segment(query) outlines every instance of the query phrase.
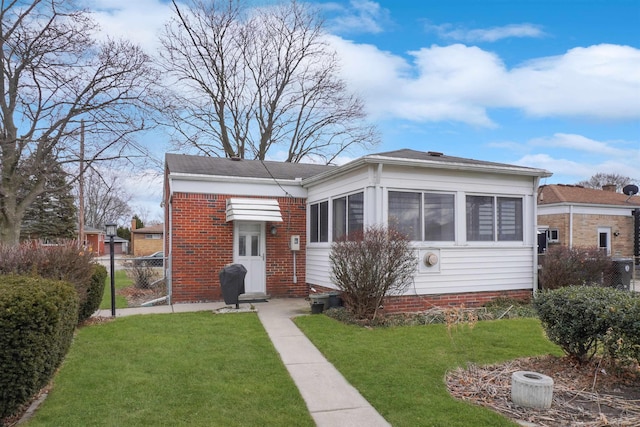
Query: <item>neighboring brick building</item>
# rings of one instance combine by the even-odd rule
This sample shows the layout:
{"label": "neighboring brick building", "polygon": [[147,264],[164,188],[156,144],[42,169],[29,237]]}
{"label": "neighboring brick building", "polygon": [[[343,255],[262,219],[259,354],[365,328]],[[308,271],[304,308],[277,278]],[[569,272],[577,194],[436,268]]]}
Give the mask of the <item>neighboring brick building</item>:
{"label": "neighboring brick building", "polygon": [[134,218],[131,223],[131,246],[130,250],[132,255],[136,257],[151,255],[152,254],[163,250],[164,237],[164,224],[159,224],[137,229],[136,228],[136,221]]}
{"label": "neighboring brick building", "polygon": [[634,256],[634,209],[640,208],[640,195],[630,196],[616,192],[615,186],[607,186],[603,189],[591,189],[580,186],[559,184],[541,186],[538,195],[538,228],[542,238],[546,237],[549,245],[557,244],[572,247],[599,247],[613,257],[629,258]]}

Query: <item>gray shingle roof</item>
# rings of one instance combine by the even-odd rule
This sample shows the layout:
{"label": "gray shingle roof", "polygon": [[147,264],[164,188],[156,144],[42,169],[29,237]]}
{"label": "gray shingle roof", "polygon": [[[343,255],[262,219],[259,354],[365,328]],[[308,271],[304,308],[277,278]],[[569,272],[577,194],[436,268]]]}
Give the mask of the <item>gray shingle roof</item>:
{"label": "gray shingle roof", "polygon": [[533,171],[538,169],[515,165],[493,162],[492,162],[452,156],[449,156],[442,153],[429,151],[420,151],[409,149],[402,149],[398,150],[369,155],[371,156],[397,158],[400,159],[432,161],[447,162],[461,164],[484,166],[511,167],[511,168],[515,167],[523,169],[529,169]]}
{"label": "gray shingle roof", "polygon": [[335,166],[301,163],[294,163],[252,160],[234,160],[227,158],[221,158],[167,153],[165,159],[167,167],[170,173],[185,173],[218,176],[230,176],[272,179],[287,179],[306,178],[329,170]]}

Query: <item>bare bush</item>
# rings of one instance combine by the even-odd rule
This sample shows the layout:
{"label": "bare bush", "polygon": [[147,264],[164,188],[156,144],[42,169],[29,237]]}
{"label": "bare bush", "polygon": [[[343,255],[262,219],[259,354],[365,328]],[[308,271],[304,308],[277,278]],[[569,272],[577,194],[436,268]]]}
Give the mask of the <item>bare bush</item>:
{"label": "bare bush", "polygon": [[379,308],[385,296],[402,294],[410,283],[415,272],[417,263],[415,254],[406,235],[394,229],[381,226],[372,226],[363,231],[352,233],[333,243],[330,255],[332,281],[342,290],[342,297],[348,307],[358,319],[375,319]]}
{"label": "bare bush", "polygon": [[605,276],[611,273],[612,265],[611,259],[602,251],[595,247],[577,247],[571,248],[564,246],[552,246],[548,250],[544,257],[543,267],[540,276],[541,285],[545,289],[555,289],[567,286],[596,285],[601,285],[605,284]]}
{"label": "bare bush", "polygon": [[161,274],[158,270],[160,269],[149,266],[143,263],[134,263],[131,268],[128,268],[126,272],[128,278],[132,280],[135,288],[140,289],[150,289],[155,281],[161,278]]}

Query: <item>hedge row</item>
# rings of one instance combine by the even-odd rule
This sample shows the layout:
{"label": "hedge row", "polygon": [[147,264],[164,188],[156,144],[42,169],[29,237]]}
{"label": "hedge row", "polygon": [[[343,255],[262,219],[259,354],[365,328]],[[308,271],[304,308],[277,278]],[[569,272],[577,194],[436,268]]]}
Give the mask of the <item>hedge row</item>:
{"label": "hedge row", "polygon": [[560,346],[565,352],[581,361],[590,360],[600,349],[614,361],[630,359],[640,362],[640,295],[609,288],[590,286],[570,286],[539,293],[534,299],[533,303],[549,339]]}
{"label": "hedge row", "polygon": [[39,276],[50,279],[65,281],[73,285],[79,297],[79,308],[78,323],[82,322],[88,318],[98,309],[103,296],[105,281],[107,273],[104,267],[94,262],[92,253],[85,251],[79,251],[76,242],[71,241],[54,247],[37,246],[30,244],[24,244],[17,246],[0,245],[0,275],[9,274],[32,276]]}
{"label": "hedge row", "polygon": [[72,285],[65,282],[41,278],[12,275],[0,275],[0,367],[0,419],[12,414],[28,401],[43,387],[48,383],[69,350],[77,323],[79,306],[77,293]]}

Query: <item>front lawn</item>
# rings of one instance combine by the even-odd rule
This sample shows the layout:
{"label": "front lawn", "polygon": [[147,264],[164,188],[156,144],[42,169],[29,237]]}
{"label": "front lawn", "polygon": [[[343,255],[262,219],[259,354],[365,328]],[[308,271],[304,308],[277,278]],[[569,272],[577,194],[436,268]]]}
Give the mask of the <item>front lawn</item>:
{"label": "front lawn", "polygon": [[[131,286],[133,282],[127,275],[126,270],[122,269],[120,270],[115,270],[114,279],[114,286],[116,290],[116,308],[127,308],[128,304],[125,297],[117,294],[118,290]],[[102,300],[99,309],[111,309],[111,295],[110,278],[108,275],[105,282],[105,288]]]}
{"label": "front lawn", "polygon": [[371,329],[342,323],[326,316],[313,315],[296,318],[295,322],[329,360],[393,426],[511,426],[516,425],[495,412],[453,399],[447,392],[444,380],[447,371],[458,366],[466,366],[468,362],[479,364],[495,363],[522,357],[546,354],[562,355],[560,349],[547,340],[537,319],[519,319],[478,322],[471,331],[467,326],[460,326],[448,333],[446,325],[410,326]]}
{"label": "front lawn", "polygon": [[80,328],[70,351],[54,381],[53,390],[27,426],[285,426],[314,426],[305,404],[255,313],[215,315],[210,312],[193,313],[149,315],[118,318],[107,323]]}

